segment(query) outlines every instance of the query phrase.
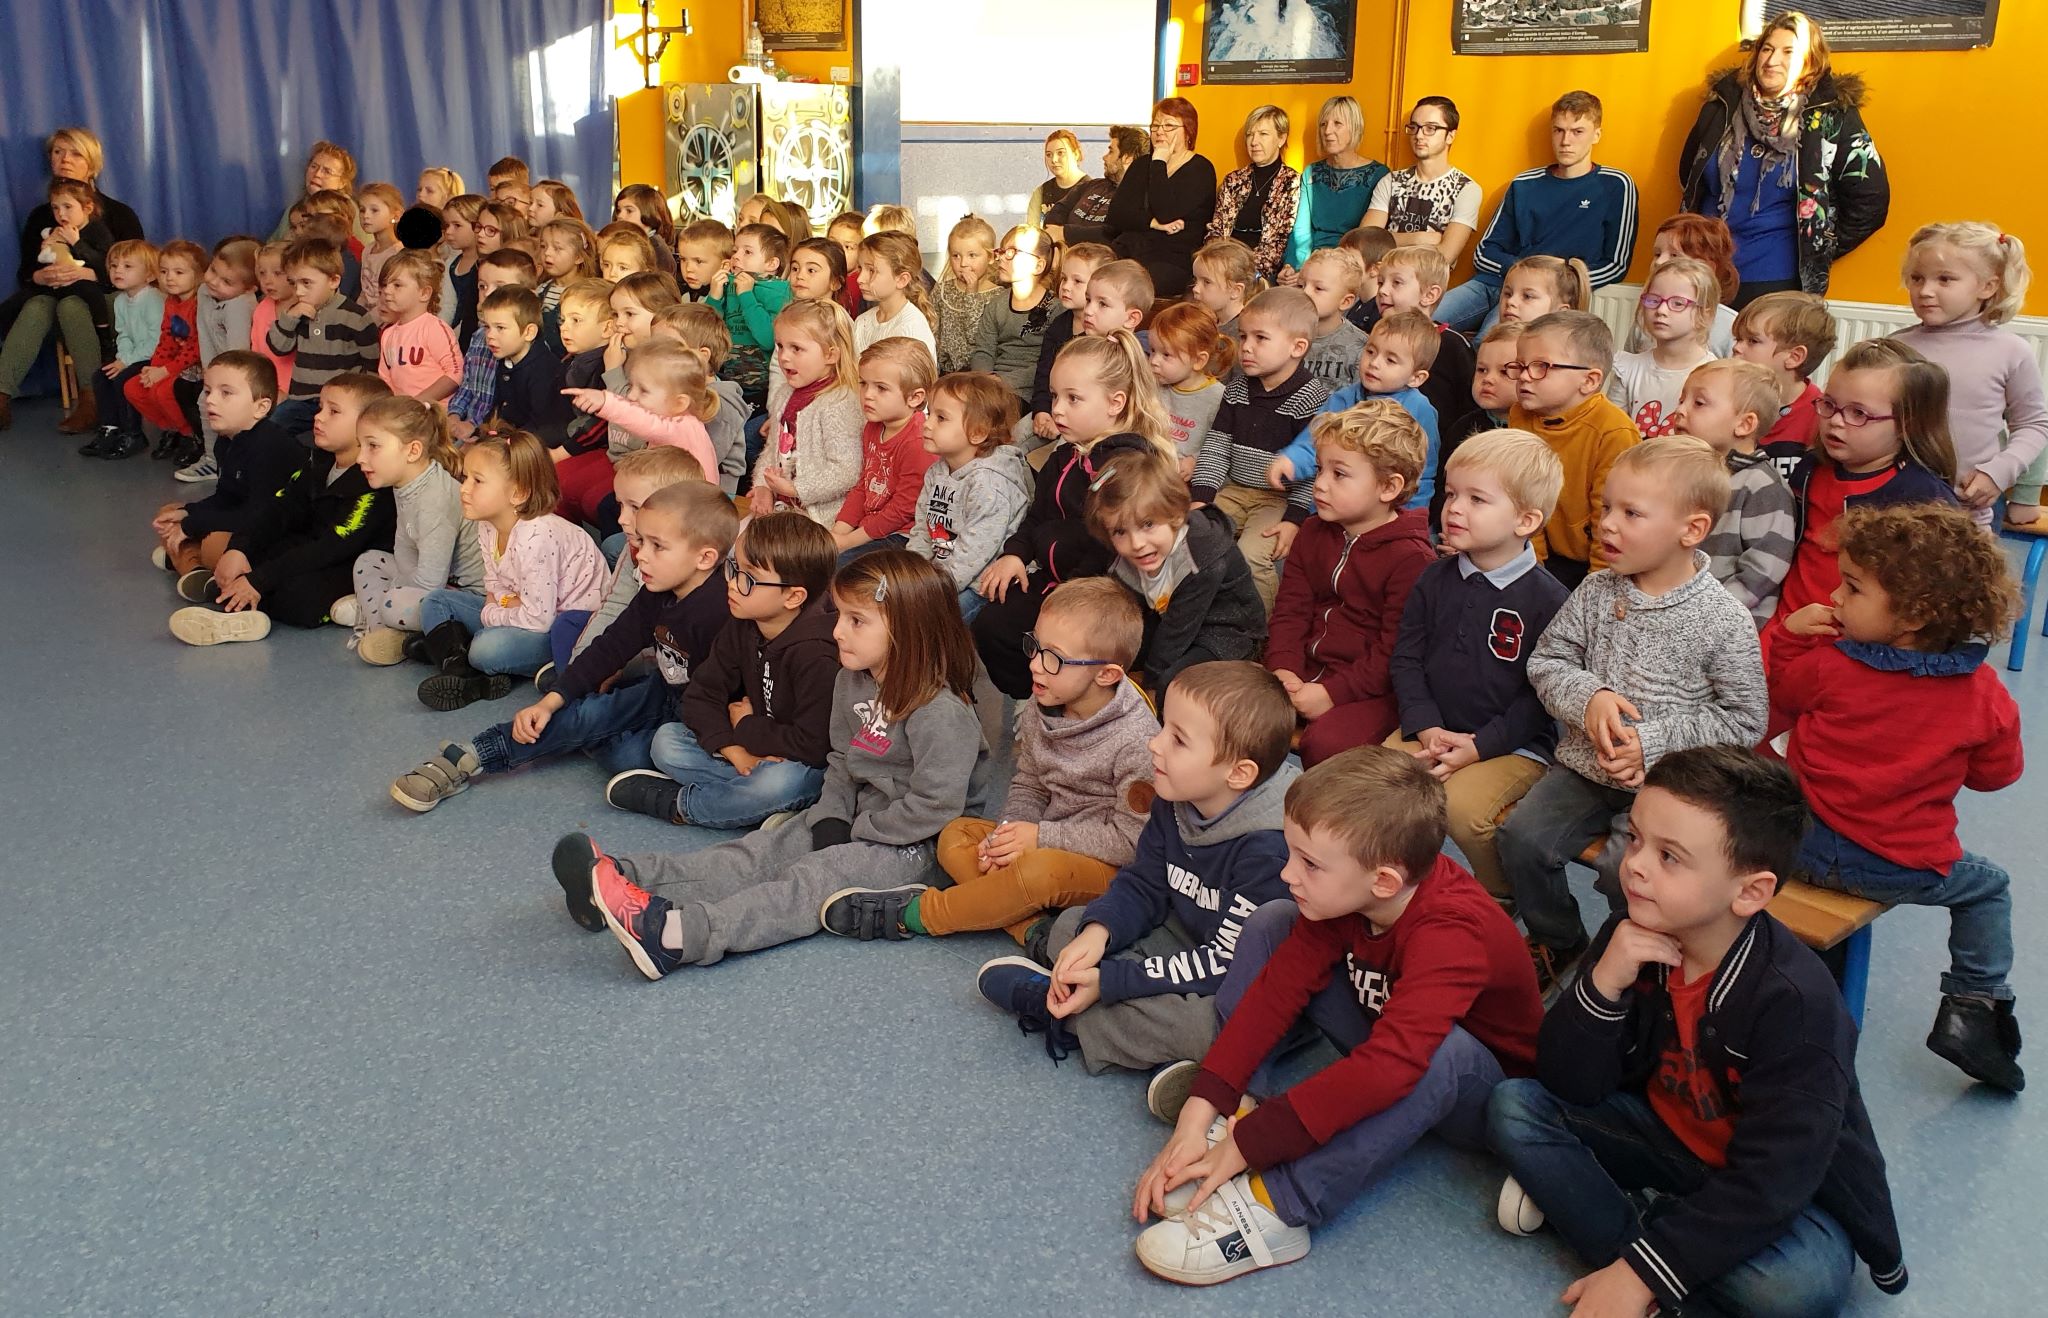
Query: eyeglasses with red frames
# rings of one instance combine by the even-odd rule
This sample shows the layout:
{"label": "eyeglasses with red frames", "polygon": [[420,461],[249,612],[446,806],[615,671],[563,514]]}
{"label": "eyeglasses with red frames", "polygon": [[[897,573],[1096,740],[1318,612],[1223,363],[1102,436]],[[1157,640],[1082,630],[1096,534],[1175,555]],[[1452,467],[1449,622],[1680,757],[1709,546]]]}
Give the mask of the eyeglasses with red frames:
{"label": "eyeglasses with red frames", "polygon": [[1895,420],[1896,414],[1879,414],[1870,412],[1859,404],[1844,404],[1829,395],[1823,394],[1814,400],[1814,409],[1821,419],[1832,419],[1838,416],[1850,427],[1859,428],[1875,421]]}
{"label": "eyeglasses with red frames", "polygon": [[1639,306],[1650,312],[1668,306],[1674,313],[1684,313],[1701,305],[1698,300],[1680,295],[1663,296],[1645,292],[1638,297]]}
{"label": "eyeglasses with red frames", "polygon": [[1541,381],[1554,370],[1574,370],[1583,371],[1595,369],[1591,366],[1537,360],[1528,362],[1514,361],[1503,364],[1499,369],[1511,378],[1527,378],[1533,381]]}

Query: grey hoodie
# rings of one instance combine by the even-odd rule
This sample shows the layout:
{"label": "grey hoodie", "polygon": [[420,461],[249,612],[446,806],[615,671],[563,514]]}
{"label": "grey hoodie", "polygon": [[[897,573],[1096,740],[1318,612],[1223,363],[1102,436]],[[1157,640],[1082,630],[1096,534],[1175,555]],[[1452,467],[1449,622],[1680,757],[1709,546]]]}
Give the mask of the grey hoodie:
{"label": "grey hoodie", "polygon": [[1148,742],[1159,726],[1143,696],[1130,681],[1121,682],[1106,705],[1089,717],[1078,719],[1050,715],[1033,701],[1021,720],[1016,767],[1001,814],[1008,820],[1038,823],[1038,846],[1087,855],[1117,867],[1130,863],[1152,803],[1152,764]]}
{"label": "grey hoodie", "polygon": [[977,663],[973,706],[947,689],[900,720],[892,720],[880,707],[878,683],[865,671],[841,670],[835,682],[830,728],[830,749],[820,798],[799,824],[809,831],[822,821],[843,821],[851,826],[851,840],[901,847],[930,842],[985,791],[992,729],[1000,729],[1002,701]]}
{"label": "grey hoodie", "polygon": [[968,589],[1019,526],[1033,494],[1033,475],[1022,451],[1006,442],[952,472],[942,460],[928,466],[918,499],[906,549],[927,558],[951,577],[959,591]]}

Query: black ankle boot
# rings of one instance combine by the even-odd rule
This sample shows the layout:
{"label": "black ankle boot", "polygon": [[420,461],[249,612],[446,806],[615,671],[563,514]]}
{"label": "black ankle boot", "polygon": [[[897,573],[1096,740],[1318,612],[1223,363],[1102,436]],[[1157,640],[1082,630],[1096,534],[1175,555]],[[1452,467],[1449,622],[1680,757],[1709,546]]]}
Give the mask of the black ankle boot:
{"label": "black ankle boot", "polygon": [[1929,1049],[1977,1081],[2016,1093],[2024,1089],[2024,1074],[2016,1059],[2022,1046],[2011,999],[1996,1001],[1979,996],[1945,995],[1926,1043]]}
{"label": "black ankle boot", "polygon": [[424,642],[429,661],[438,671],[419,684],[417,698],[429,708],[444,712],[461,709],[480,700],[504,698],[511,691],[512,681],[508,676],[481,673],[469,663],[470,634],[461,622],[449,620],[425,635]]}

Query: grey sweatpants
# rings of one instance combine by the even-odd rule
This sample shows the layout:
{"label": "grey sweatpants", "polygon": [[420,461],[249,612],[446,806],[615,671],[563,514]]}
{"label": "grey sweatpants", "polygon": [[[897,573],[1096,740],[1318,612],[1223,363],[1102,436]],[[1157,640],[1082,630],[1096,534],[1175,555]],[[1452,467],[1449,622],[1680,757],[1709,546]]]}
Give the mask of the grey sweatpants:
{"label": "grey sweatpants", "polygon": [[[1216,1037],[1218,1025],[1214,995],[1170,993],[1092,1005],[1070,1021],[1081,1046],[1086,1070],[1095,1075],[1115,1067],[1142,1072],[1175,1060],[1201,1060]],[[1177,919],[1169,917],[1166,923],[1105,960],[1141,960],[1150,956],[1167,956],[1192,950],[1196,944]],[[1085,907],[1075,907],[1062,912],[1049,932],[1048,953],[1055,959],[1081,929]]]}
{"label": "grey sweatpants", "polygon": [[713,964],[729,952],[752,951],[804,938],[820,931],[820,908],[831,894],[845,887],[888,887],[929,880],[935,869],[934,846],[929,842],[901,848],[857,841],[813,852],[806,818],[799,816],[778,827],[695,852],[648,854],[617,859],[622,872],[639,886],[672,902],[679,916],[683,959],[696,964]]}

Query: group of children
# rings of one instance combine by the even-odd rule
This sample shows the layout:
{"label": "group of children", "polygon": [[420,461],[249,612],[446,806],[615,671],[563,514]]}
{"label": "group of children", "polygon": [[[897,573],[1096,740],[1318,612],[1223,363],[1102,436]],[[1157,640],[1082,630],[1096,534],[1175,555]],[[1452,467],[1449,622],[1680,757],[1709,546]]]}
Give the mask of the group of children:
{"label": "group of children", "polygon": [[[417,698],[451,711],[536,679],[537,699],[396,778],[392,798],[422,814],[488,776],[580,750],[603,766],[613,807],[747,835],[692,854],[613,855],[581,832],[561,839],[550,862],[576,924],[610,932],[649,979],[822,932],[873,942],[1005,929],[1021,948],[980,968],[978,988],[1058,1058],[1151,1074],[1147,1103],[1174,1130],[1133,1196],[1145,1267],[1199,1285],[1286,1261],[1425,1132],[1496,1151],[1512,1171],[1498,1214],[1522,1233],[1549,1217],[1593,1271],[1566,1298],[1637,1314],[1702,1294],[1741,1311],[1839,1299],[1857,1255],[1886,1290],[1906,1281],[1880,1160],[1853,1078],[1853,1026],[1823,965],[1765,911],[1788,875],[1878,899],[1952,907],[1951,958],[1929,1047],[1980,1082],[2019,1090],[2007,874],[1957,842],[1954,796],[2019,777],[2018,713],[1984,657],[2015,611],[2015,588],[1984,522],[2048,436],[2009,331],[2028,278],[2020,241],[1982,224],[1931,225],[1914,236],[1905,269],[1921,328],[1848,348],[1821,388],[1811,378],[1836,337],[1821,299],[1773,293],[1733,317],[1731,358],[1711,352],[1722,274],[1662,231],[1631,352],[1617,353],[1580,262],[1528,256],[1502,272],[1498,323],[1473,345],[1432,319],[1450,274],[1442,253],[1361,230],[1305,262],[1300,288],[1261,288],[1246,247],[1226,238],[1196,254],[1191,298],[1156,308],[1146,270],[1102,248],[963,220],[929,292],[913,236],[847,215],[814,239],[800,212],[756,196],[734,230],[619,199],[625,243],[580,242],[574,197],[515,181],[490,203],[454,194],[440,208],[448,256],[364,249],[377,311],[343,292],[343,243],[153,253],[164,306],[263,294],[248,344],[201,350],[186,435],[212,435],[213,493],[158,512],[156,563],[178,576],[174,635],[200,645],[337,622],[366,663],[426,665]],[[1268,1064],[1305,1018],[1343,1057],[1282,1090]],[[1600,839],[1608,917],[1589,935],[1565,867]],[[475,333],[417,328],[470,281]],[[139,411],[187,369],[182,358],[126,383]],[[1016,770],[1000,803],[988,798],[991,765],[1013,743]],[[539,257],[515,245],[546,198]],[[133,252],[115,306],[150,283]],[[392,198],[362,201],[380,235]]]}

